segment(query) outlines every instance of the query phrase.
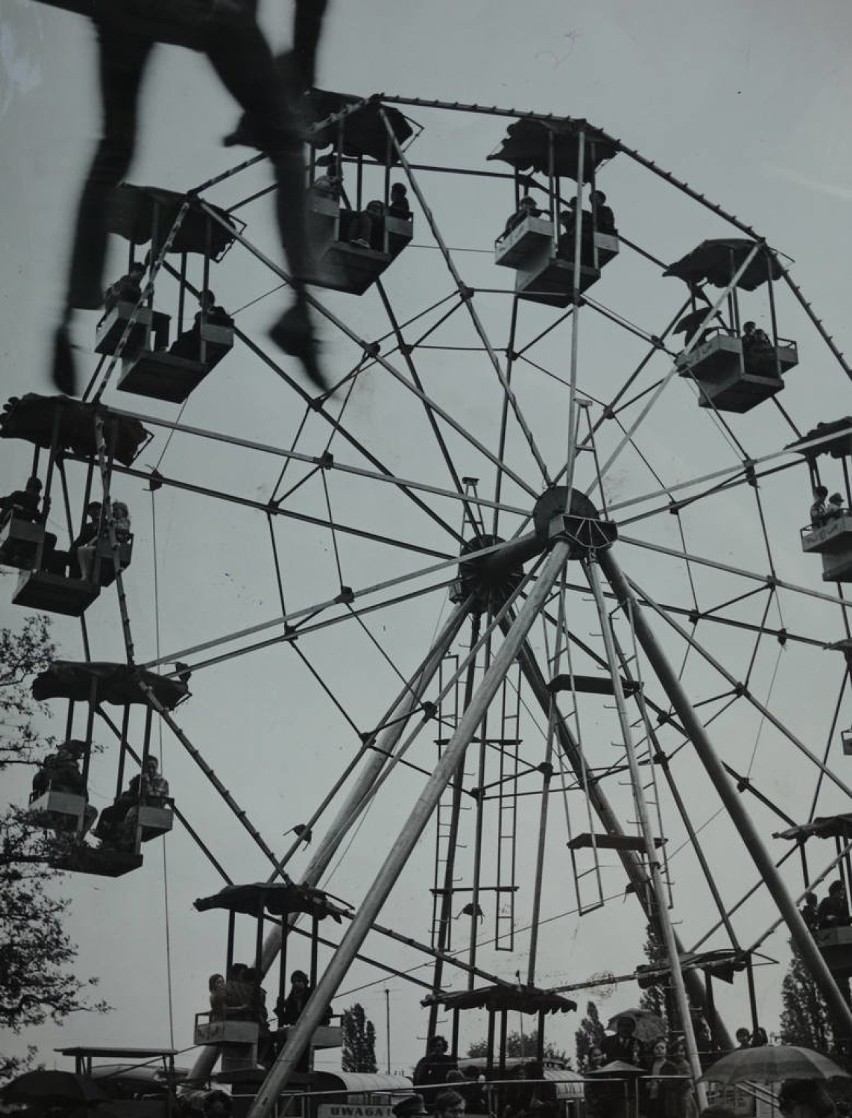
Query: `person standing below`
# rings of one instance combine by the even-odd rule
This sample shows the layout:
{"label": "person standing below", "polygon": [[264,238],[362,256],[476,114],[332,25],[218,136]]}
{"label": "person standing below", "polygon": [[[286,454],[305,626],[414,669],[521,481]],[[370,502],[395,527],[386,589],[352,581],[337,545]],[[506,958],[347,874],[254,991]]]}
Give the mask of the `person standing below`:
{"label": "person standing below", "polygon": [[616,1036],[605,1036],[601,1043],[601,1049],[607,1062],[619,1060],[639,1066],[641,1059],[641,1044],[635,1036],[635,1022],[632,1017],[622,1016],[616,1020]]}
{"label": "person standing below", "polygon": [[[144,75],[155,44],[176,44],[206,55],[220,80],[253,121],[264,151],[272,163],[277,184],[276,211],[280,241],[288,262],[295,301],[273,326],[269,336],[285,352],[299,359],[309,380],[320,389],[327,388],[317,360],[317,347],[305,294],[305,279],[310,273],[310,256],[305,228],[304,164],[297,116],[276,69],[272,52],[257,22],[257,0],[220,0],[206,5],[195,0],[92,0],[98,46],[102,131],[79,200],[63,314],[54,336],[52,380],[61,392],[76,395],[77,381],[69,329],[73,309],[99,309],[102,305],[103,272],[107,243],[107,210],[113,189],[126,177],[136,148],[139,128],[138,109]],[[296,0],[292,84],[300,93],[313,85],[316,50],[327,0]]]}
{"label": "person standing below", "polygon": [[465,1113],[466,1106],[465,1101],[461,1094],[455,1090],[448,1090],[438,1093],[434,1100],[433,1109],[434,1118],[458,1118]]}
{"label": "person standing below", "polygon": [[426,1054],[418,1061],[413,1073],[413,1086],[432,1086],[445,1083],[448,1070],[457,1066],[457,1060],[448,1054],[448,1043],[442,1035],[434,1035],[428,1041]]}
{"label": "person standing below", "polygon": [[677,1070],[677,1075],[684,1077],[680,1080],[671,1081],[671,1108],[674,1112],[673,1118],[698,1118],[699,1109],[694,1089],[692,1069],[687,1057],[686,1043],[683,1038],[679,1038],[671,1044],[669,1051],[669,1060]]}

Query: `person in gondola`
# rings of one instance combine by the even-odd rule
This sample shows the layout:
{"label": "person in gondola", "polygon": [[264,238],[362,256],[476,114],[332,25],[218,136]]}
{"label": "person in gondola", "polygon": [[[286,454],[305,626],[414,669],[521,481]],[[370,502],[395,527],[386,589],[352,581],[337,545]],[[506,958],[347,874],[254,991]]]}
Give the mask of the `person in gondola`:
{"label": "person in gondola", "polygon": [[135,845],[139,806],[165,807],[169,796],[169,787],[168,782],[159,771],[157,757],[150,753],[144,760],[142,772],[131,778],[126,794],[128,807],[120,826],[119,841],[124,847],[131,848]]}
{"label": "person in gondola", "polygon": [[540,216],[542,211],[536,206],[535,202],[529,195],[525,195],[520,201],[518,208],[507,220],[502,236],[505,237],[510,233],[528,217],[536,217]]}
{"label": "person in gondola", "polygon": [[826,507],[826,520],[830,520],[838,518],[842,516],[844,511],[844,497],[838,492],[834,492],[828,499]]}
{"label": "person in gondola", "polygon": [[597,231],[609,235],[614,235],[616,231],[613,211],[606,203],[606,196],[601,190],[593,190],[590,195],[590,202],[592,206],[592,210],[595,215]]}
{"label": "person in gondola", "polygon": [[741,1027],[736,1030],[735,1036],[738,1048],[739,1049],[746,1049],[751,1047],[751,1033],[749,1029],[745,1027]]}
{"label": "person in gondola", "polygon": [[[270,48],[257,22],[257,0],[221,0],[213,6],[192,0],[95,0],[93,17],[97,31],[101,104],[103,113],[102,131],[79,201],[63,315],[54,335],[52,378],[58,390],[76,395],[77,379],[70,335],[70,319],[74,309],[99,309],[102,304],[102,276],[107,243],[107,211],[112,192],[127,174],[137,143],[141,86],[154,47],[159,43],[173,43],[206,55],[221,81],[251,119],[263,150],[273,165],[277,185],[276,208],[280,241],[289,265],[294,301],[269,332],[280,349],[300,360],[310,382],[325,390],[326,385],[317,360],[317,346],[305,293],[305,278],[312,272],[305,228],[302,141],[296,112],[282,82]],[[296,0],[293,57],[293,83],[301,93],[313,84],[316,50],[327,0]]]}
{"label": "person in gondola", "polygon": [[742,338],[743,353],[746,370],[753,373],[769,373],[774,365],[774,349],[767,334],[752,321],[744,323]]}
{"label": "person in gondola", "polygon": [[828,496],[828,489],[822,485],[816,485],[813,490],[813,499],[809,512],[811,527],[818,528],[825,524],[827,516],[827,508],[826,503]]}
{"label": "person in gondola", "polygon": [[222,306],[217,304],[215,294],[208,288],[203,291],[199,297],[200,309],[194,316],[194,328],[199,331],[203,317],[206,321],[212,324],[221,326],[232,327],[234,323],[233,319]]}
{"label": "person in gondola", "polygon": [[128,273],[106,288],[103,299],[104,315],[101,321],[120,301],[136,303],[141,299],[142,293],[141,283],[146,271],[145,263],[135,262],[130,265]]}
{"label": "person in gondola", "polygon": [[765,1029],[757,1025],[754,1030],[751,1040],[751,1047],[755,1048],[767,1046],[769,1043],[768,1035]]}
{"label": "person in gondola", "polygon": [[39,506],[41,498],[42,483],[38,477],[32,475],[27,481],[23,490],[15,490],[0,499],[0,527],[4,526],[13,516],[33,522],[37,521],[39,517]]}
{"label": "person in gondola", "polygon": [[808,892],[805,896],[805,902],[800,913],[809,931],[813,932],[818,928],[818,905],[816,893]]}
{"label": "person in gondola", "polygon": [[119,501],[114,501],[111,507],[113,522],[113,526],[116,540],[119,544],[125,543],[130,539],[131,531],[131,525],[129,509],[126,503]]}
{"label": "person in gondola", "polygon": [[101,530],[102,510],[102,503],[97,501],[90,501],[86,507],[84,515],[84,522],[79,533],[72,543],[69,553],[69,572],[72,578],[88,577],[94,560],[94,553]]}
{"label": "person in gondola", "polygon": [[211,1018],[221,1020],[252,1020],[252,989],[245,980],[246,965],[241,963],[233,963],[228,970],[227,978],[223,980],[221,975],[212,975],[210,983]]}
{"label": "person in gondola", "polygon": [[310,187],[311,191],[319,197],[327,197],[338,201],[342,195],[343,183],[340,162],[336,159],[332,159],[329,163],[324,174],[316,178]]}
{"label": "person in gondola", "polygon": [[[59,745],[54,752],[45,756],[32,780],[32,798],[36,799],[50,790],[86,797],[86,790],[80,766],[81,761],[87,750],[86,742],[78,739],[69,739]],[[97,818],[97,810],[87,803],[84,810],[83,833],[87,832]]]}
{"label": "person in gondola", "polygon": [[429,1039],[426,1054],[419,1060],[414,1069],[413,1076],[413,1086],[427,1086],[445,1083],[448,1070],[457,1066],[457,1060],[448,1053],[449,1046],[445,1038],[436,1034]]}
{"label": "person in gondola", "polygon": [[408,200],[406,187],[403,183],[397,182],[391,185],[388,212],[391,216],[407,219],[411,216],[411,208]]}
{"label": "person in gondola", "polygon": [[850,921],[846,890],[843,881],[839,879],[830,884],[827,896],[819,903],[817,914],[818,926],[820,930],[849,925]]}
{"label": "person in gondola", "polygon": [[208,978],[208,986],[211,1009],[211,1016],[215,1017],[219,1015],[218,1010],[221,993],[225,985],[225,978],[223,974],[215,973]]}

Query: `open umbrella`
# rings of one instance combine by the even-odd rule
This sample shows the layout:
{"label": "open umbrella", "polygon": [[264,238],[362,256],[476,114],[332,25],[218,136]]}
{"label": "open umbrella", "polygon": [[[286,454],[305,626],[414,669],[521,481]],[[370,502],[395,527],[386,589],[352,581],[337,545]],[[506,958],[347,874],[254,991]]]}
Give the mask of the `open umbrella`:
{"label": "open umbrella", "polygon": [[660,1017],[650,1011],[639,1008],[631,1008],[620,1012],[610,1019],[607,1025],[607,1029],[617,1032],[617,1023],[620,1018],[628,1018],[634,1021],[635,1027],[634,1035],[637,1040],[644,1043],[666,1035],[666,1026]]}
{"label": "open umbrella", "polygon": [[733,1084],[745,1081],[778,1082],[789,1079],[826,1079],[850,1076],[831,1060],[817,1052],[802,1047],[778,1045],[764,1045],[758,1048],[738,1049],[724,1056],[711,1065],[699,1081],[726,1084]]}
{"label": "open umbrella", "polygon": [[624,1078],[630,1075],[645,1075],[645,1069],[621,1060],[614,1060],[600,1067],[593,1069],[588,1069],[585,1073],[586,1076],[598,1076],[602,1078]]}

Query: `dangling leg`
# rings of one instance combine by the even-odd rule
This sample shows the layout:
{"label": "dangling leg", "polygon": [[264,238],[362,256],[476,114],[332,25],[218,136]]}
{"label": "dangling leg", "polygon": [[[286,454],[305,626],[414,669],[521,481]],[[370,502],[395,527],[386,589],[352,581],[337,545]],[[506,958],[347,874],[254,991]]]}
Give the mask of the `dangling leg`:
{"label": "dangling leg", "polygon": [[145,66],[153,44],[148,40],[125,32],[112,26],[98,25],[98,36],[100,92],[102,112],[102,132],[84,186],[78,207],[63,318],[56,332],[52,375],[56,388],[68,394],[75,394],[76,378],[68,327],[72,309],[98,309],[103,302],[103,271],[107,242],[106,211],[113,188],[123,179],[129,168],[136,142],[138,101]]}
{"label": "dangling leg", "polygon": [[305,279],[310,273],[311,256],[306,233],[305,208],[305,172],[297,121],[288,103],[274,64],[272,53],[254,20],[244,19],[225,34],[219,33],[208,45],[208,56],[220,79],[250,119],[263,141],[263,148],[272,162],[277,182],[276,214],[281,242],[291,271],[295,301],[272,328],[270,335],[280,348],[299,359],[312,383],[324,391],[329,388],[318,365],[317,348],[304,291]]}

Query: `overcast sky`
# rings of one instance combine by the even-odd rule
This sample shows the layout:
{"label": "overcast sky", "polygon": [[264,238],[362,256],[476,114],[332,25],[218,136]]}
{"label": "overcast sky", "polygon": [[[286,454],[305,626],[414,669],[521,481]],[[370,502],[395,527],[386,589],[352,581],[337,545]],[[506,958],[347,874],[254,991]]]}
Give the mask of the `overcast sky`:
{"label": "overcast sky", "polygon": [[[789,0],[557,3],[331,1],[317,78],[324,88],[541,111],[586,118],[751,225],[794,261],[791,273],[841,349],[848,345],[850,157],[848,135],[850,14],[840,1],[801,6]],[[131,506],[137,549],[126,581],[137,660],[147,662],[189,651],[193,696],[176,719],[276,851],[290,846],[285,833],[314,810],[425,653],[450,608],[442,585],[454,571],[422,572],[457,553],[460,502],[434,493],[424,497],[452,533],[384,482],[331,471],[326,479],[292,463],[277,496],[305,477],[274,526],[287,610],[308,610],[349,586],[361,591],[393,578],[408,580],[359,598],[376,612],[305,635],[295,651],[280,643],[234,658],[249,639],[223,641],[239,629],[280,619],[282,608],[264,513],[168,485],[152,494],[140,478],[118,477],[113,490]],[[797,821],[813,810],[817,773],[798,745],[829,757],[815,812],[845,809],[848,773],[830,724],[843,683],[843,664],[819,646],[845,635],[832,584],[821,584],[819,559],[798,548],[811,492],[803,466],[780,472],[753,490],[741,486],[698,500],[678,521],[665,510],[668,489],[695,496],[702,476],[781,451],[799,432],[849,411],[849,383],[790,291],[778,284],[779,334],[798,340],[801,362],[778,401],[731,419],[727,430],[698,406],[691,386],[674,377],[626,452],[615,423],[597,434],[598,465],[617,454],[601,485],[621,527],[620,563],[674,618],[736,598],[724,617],[802,636],[785,644],[733,625],[701,623],[697,639],[734,681],[744,680],[777,723],[743,700],[728,706],[732,682],[659,620],[659,634],[724,758]],[[83,19],[24,0],[2,0],[0,31],[0,141],[2,153],[0,348],[6,392],[47,391],[46,339],[58,309],[75,197],[98,125],[92,32]],[[224,967],[226,921],[190,906],[222,881],[180,829],[147,847],[144,869],[121,879],[69,878],[81,974],[97,974],[114,1013],[34,1033],[44,1059],[61,1043],[169,1044],[168,971],[172,977],[175,1047],[189,1048],[193,1013],[205,1008],[207,975]],[[641,960],[645,928],[612,858],[602,868],[603,908],[581,917],[565,840],[588,826],[582,792],[551,797],[538,983],[547,986],[583,981],[598,972],[628,973]],[[219,146],[236,113],[203,60],[176,48],[160,50],[145,87],[143,136],[129,180],[184,191],[235,165],[244,153]],[[179,414],[186,426],[375,469],[245,348],[235,350]],[[441,424],[458,476],[478,476],[480,497],[494,498],[494,465],[469,436],[496,453],[502,389],[464,307],[437,329],[415,359],[427,392],[462,429]],[[509,344],[512,272],[494,267],[489,251],[513,205],[510,182],[423,171],[416,176],[463,281],[482,291],[473,301],[485,334],[499,351]],[[395,475],[448,490],[452,480],[419,402],[386,369],[372,364],[328,411]],[[625,236],[666,264],[730,226],[621,153],[598,176]],[[272,454],[150,424],[154,437],[136,465],[263,504],[273,495],[283,461]],[[565,464],[571,325],[563,321],[516,368],[513,386],[549,479]],[[269,866],[179,743],[163,730],[162,763],[176,797],[234,881],[264,878]],[[399,768],[325,878],[331,891],[357,907],[419,793],[423,772]],[[684,287],[644,257],[624,250],[589,294],[605,308],[650,334],[660,333],[684,299]],[[407,154],[417,164],[484,170],[508,120],[411,106],[404,110],[422,130]],[[687,747],[676,758],[678,784],[730,905],[755,883],[757,874]],[[604,316],[584,309],[579,326],[579,380],[593,423],[646,354],[645,343]],[[383,1066],[385,987],[392,1012],[392,1065],[408,1068],[420,1054],[426,1023],[418,989],[358,963],[344,982],[336,1010],[358,999],[377,1023]],[[455,289],[416,201],[414,242],[386,274],[388,300],[400,322],[428,309]],[[673,917],[687,947],[701,940],[715,919],[668,791],[648,792],[669,846]],[[276,278],[237,246],[213,272],[215,294],[259,346],[281,305]],[[422,942],[430,933],[434,833],[427,831],[380,919]],[[517,422],[510,422],[505,460],[517,477],[503,489],[500,534],[512,535],[547,482]],[[615,710],[591,696],[571,716],[595,768],[620,759]],[[379,297],[317,292],[324,307],[366,341],[390,330]],[[520,798],[517,924],[527,925],[539,796]],[[125,657],[117,604],[110,590],[87,613],[94,659]],[[777,1025],[778,988],[788,957],[785,933],[774,932],[759,949],[774,961],[757,976],[762,1025]],[[742,946],[761,940],[778,917],[762,890],[737,915]],[[250,241],[278,260],[267,196],[238,210]],[[481,947],[480,965],[507,978],[526,970],[529,935],[520,929],[513,952]],[[601,629],[586,592],[569,595],[571,631],[599,651]],[[219,185],[210,197],[231,206],[270,182],[263,164]],[[115,782],[114,745],[102,730],[90,795],[100,809]],[[326,362],[338,376],[357,363],[358,348],[323,320]],[[179,409],[108,388],[104,402],[156,419],[177,420]],[[516,726],[532,766],[543,760],[543,715],[530,707]],[[373,936],[364,950],[400,970],[422,963],[422,956]],[[286,46],[291,6],[266,0],[260,11],[274,46]],[[776,858],[785,852],[778,815],[749,798],[759,830]],[[526,303],[518,320],[518,341],[527,343],[561,316]],[[8,488],[27,477],[29,448],[4,442],[2,475]],[[746,1019],[743,980],[716,995],[732,1031]],[[65,657],[83,657],[78,624],[58,619],[54,628]],[[606,784],[628,830],[636,815],[623,775]],[[329,517],[394,542],[330,532],[297,517]],[[421,771],[435,762],[434,727],[413,745],[410,759]],[[743,297],[743,316],[770,321],[765,289]],[[633,1003],[638,991],[627,983],[601,1002],[602,1015]],[[459,884],[469,882],[473,811],[466,811]],[[772,569],[795,589],[744,597]],[[578,481],[600,502],[593,455],[577,462]],[[573,1016],[554,1023],[549,1038],[573,1052]],[[495,881],[494,813],[490,814],[483,880]],[[636,383],[637,394],[669,371],[661,354]],[[487,894],[481,939],[491,939],[495,894]],[[174,314],[176,289],[162,282],[156,303]],[[464,1024],[463,1044],[485,1034],[484,1020]],[[94,315],[77,323],[79,344],[90,344]],[[445,308],[427,313],[408,339],[436,323]],[[454,904],[456,947],[470,929]],[[82,470],[69,468],[73,500],[80,501]],[[831,462],[824,481],[838,489],[841,470]],[[122,244],[110,260],[116,276],[127,258]],[[625,426],[638,419],[644,399],[624,411]],[[662,744],[674,751],[681,739],[663,726]],[[618,638],[631,654],[630,631],[619,621]],[[803,889],[797,866],[788,872],[791,891]],[[469,757],[467,787],[476,784],[476,756]],[[579,653],[573,670],[599,670]],[[298,877],[311,850],[287,866]],[[647,675],[651,695],[665,706],[659,685]],[[812,873],[830,856],[817,848]],[[58,498],[50,518],[63,531]],[[838,725],[851,721],[844,697]],[[297,945],[289,965],[308,960]],[[54,732],[65,711],[55,702]],[[716,932],[706,946],[728,945]]]}

